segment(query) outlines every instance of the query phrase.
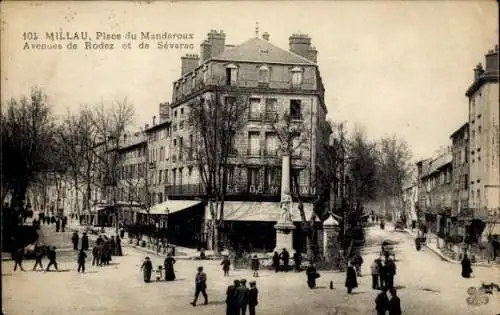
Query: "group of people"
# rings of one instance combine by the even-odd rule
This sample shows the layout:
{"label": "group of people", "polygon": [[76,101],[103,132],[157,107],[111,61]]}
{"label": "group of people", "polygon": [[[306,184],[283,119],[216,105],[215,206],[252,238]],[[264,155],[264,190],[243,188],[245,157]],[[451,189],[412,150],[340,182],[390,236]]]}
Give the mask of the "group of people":
{"label": "group of people", "polygon": [[121,238],[117,235],[114,237],[108,237],[104,235],[103,237],[99,236],[96,241],[94,247],[92,251],[93,258],[92,265],[102,266],[103,265],[109,265],[112,259],[112,256],[122,256],[123,254],[121,244]]}
{"label": "group of people", "polygon": [[[33,267],[33,271],[35,271],[39,265],[42,270],[49,271],[51,266],[54,266],[55,269],[58,270],[56,258],[56,247],[44,246],[36,245],[34,249],[34,253],[35,263]],[[25,271],[24,270],[22,263],[24,259],[25,253],[24,255],[25,248],[21,247],[16,250],[12,252],[12,258],[14,261],[14,266],[13,271],[17,271],[18,266],[21,271]],[[50,260],[45,270],[42,263],[42,262],[44,255]]]}
{"label": "group of people", "polygon": [[[84,232],[81,238],[81,249],[85,251],[89,249],[89,240],[88,236],[86,232]],[[76,231],[74,232],[73,233],[72,238],[71,238],[73,246],[73,250],[78,250],[78,246],[80,238],[78,232]]]}
{"label": "group of people", "polygon": [[[284,248],[283,248],[281,253],[274,252],[272,259],[272,265],[275,270],[275,272],[283,271],[288,272],[289,268],[290,253]],[[294,267],[297,272],[301,270],[302,255],[298,252],[295,252],[293,256],[294,263]],[[281,264],[282,261],[282,266]]]}
{"label": "group of people", "polygon": [[256,315],[256,307],[258,304],[258,291],[255,280],[249,282],[250,289],[246,285],[246,279],[239,280],[234,280],[233,284],[228,286],[226,293],[226,315],[245,315],[248,307],[249,315]]}
{"label": "group of people", "polygon": [[[402,314],[400,299],[397,295],[397,292],[395,288],[389,289],[384,287],[380,293],[377,296],[375,300],[375,308],[378,315],[386,315],[388,311],[390,315],[398,315]],[[390,298],[386,295],[388,290],[390,293]]]}
{"label": "group of people", "polygon": [[[174,281],[176,278],[174,269],[174,265],[176,262],[175,258],[169,253],[165,259],[163,265],[163,269],[165,273],[164,277],[165,281]],[[151,277],[153,270],[153,265],[149,257],[146,257],[141,266],[141,270],[143,273],[143,278],[146,283],[151,282]],[[161,266],[159,266],[157,272],[160,272],[160,273],[157,277],[159,281],[161,277],[161,270]]]}
{"label": "group of people", "polygon": [[396,265],[393,259],[389,256],[384,261],[380,258],[375,259],[370,267],[371,268],[372,282],[372,289],[376,290],[385,289],[394,289],[394,277],[396,274]]}

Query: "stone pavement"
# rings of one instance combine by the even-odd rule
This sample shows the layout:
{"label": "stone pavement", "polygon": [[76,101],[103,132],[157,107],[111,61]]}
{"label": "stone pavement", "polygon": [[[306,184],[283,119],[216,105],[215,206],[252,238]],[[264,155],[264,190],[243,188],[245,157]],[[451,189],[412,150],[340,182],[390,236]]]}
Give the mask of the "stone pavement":
{"label": "stone pavement", "polygon": [[[381,239],[389,238],[396,241],[397,265],[396,285],[402,302],[403,314],[428,315],[443,314],[466,315],[496,314],[495,310],[500,309],[499,301],[492,296],[487,305],[473,306],[466,304],[467,288],[480,285],[482,281],[498,279],[498,270],[476,266],[474,270],[475,278],[467,279],[460,278],[460,267],[442,260],[426,248],[417,252],[414,247],[413,239],[409,234],[390,231],[380,231],[370,228],[367,233],[371,245],[365,249],[362,271],[365,276],[358,278],[359,286],[352,295],[348,295],[344,287],[345,273],[320,271],[321,276],[318,280],[318,288],[313,290],[307,289],[305,273],[275,273],[268,270],[261,271],[259,278],[252,278],[250,269],[231,270],[230,277],[224,278],[218,261],[179,260],[175,266],[177,278],[174,282],[156,282],[144,284],[139,267],[145,255],[150,256],[155,267],[163,263],[163,257],[143,252],[131,247],[124,248],[125,257],[113,257],[112,265],[103,267],[89,267],[86,274],[76,274],[76,256],[60,258],[61,272],[12,272],[12,262],[2,262],[3,300],[3,311],[8,315],[24,314],[50,315],[56,314],[93,315],[120,314],[126,315],[189,314],[225,314],[225,288],[236,279],[256,280],[260,293],[257,315],[303,315],[312,314],[339,315],[374,314],[374,298],[378,292],[370,289],[369,265],[378,254]],[[204,265],[208,278],[209,305],[191,306],[196,266]],[[334,290],[329,289],[330,280],[334,285]]]}

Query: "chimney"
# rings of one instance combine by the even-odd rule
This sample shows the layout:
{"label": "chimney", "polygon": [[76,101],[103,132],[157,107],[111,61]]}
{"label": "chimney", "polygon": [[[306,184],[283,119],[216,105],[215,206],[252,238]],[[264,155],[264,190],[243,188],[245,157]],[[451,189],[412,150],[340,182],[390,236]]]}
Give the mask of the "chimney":
{"label": "chimney", "polygon": [[478,80],[479,78],[484,72],[483,68],[481,63],[478,63],[476,67],[474,69],[474,81]]}
{"label": "chimney", "polygon": [[200,46],[201,62],[203,62],[211,58],[212,54],[212,45],[206,40],[202,42],[202,43]]}
{"label": "chimney", "polygon": [[157,125],[156,124],[156,115],[154,115],[153,118],[153,126]]}
{"label": "chimney", "polygon": [[302,34],[293,34],[293,35],[289,37],[289,49],[290,51],[307,59],[309,59],[309,50],[311,47],[311,39],[308,35]]}
{"label": "chimney", "polygon": [[211,30],[208,34],[208,41],[211,45],[211,57],[215,57],[223,52],[225,47],[225,34],[221,29],[220,33],[215,30]]}
{"label": "chimney", "polygon": [[316,47],[310,47],[308,50],[308,55],[307,59],[308,59],[314,62],[315,63],[317,63],[317,57],[318,51],[314,48]]}
{"label": "chimney", "polygon": [[269,33],[265,32],[264,32],[262,36],[262,37],[264,40],[269,41],[270,37]]}
{"label": "chimney", "polygon": [[163,122],[169,119],[170,119],[170,113],[169,108],[170,110],[169,103],[167,102],[163,103],[161,103],[160,106],[159,110],[160,116],[160,122]]}
{"label": "chimney", "polygon": [[498,72],[499,70],[499,62],[498,45],[496,45],[494,50],[490,50],[485,56],[486,62],[485,67],[485,71],[489,73],[494,72]]}
{"label": "chimney", "polygon": [[194,54],[186,54],[186,56],[181,57],[181,75],[183,75],[192,71],[197,67],[199,63],[199,59],[198,55]]}

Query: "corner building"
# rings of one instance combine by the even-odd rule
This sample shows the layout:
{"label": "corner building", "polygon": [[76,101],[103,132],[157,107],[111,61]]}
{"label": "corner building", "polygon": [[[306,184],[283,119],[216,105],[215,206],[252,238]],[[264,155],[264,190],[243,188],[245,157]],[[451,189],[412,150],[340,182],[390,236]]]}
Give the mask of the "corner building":
{"label": "corner building", "polygon": [[[328,140],[320,130],[325,127],[327,111],[324,100],[324,88],[317,63],[317,51],[311,45],[311,37],[301,34],[293,34],[289,39],[289,51],[271,44],[269,34],[264,33],[262,38],[255,37],[235,46],[226,44],[226,33],[212,30],[200,47],[200,55],[187,55],[181,59],[181,77],[173,83],[172,103],[160,105],[160,110],[165,111],[165,106],[169,107],[170,145],[169,153],[164,158],[170,163],[161,171],[165,180],[163,197],[168,201],[159,200],[154,211],[161,212],[176,200],[192,207],[192,200],[206,200],[205,192],[196,161],[191,150],[195,140],[195,132],[188,122],[189,109],[201,96],[205,99],[221,92],[225,101],[230,101],[241,94],[249,97],[245,126],[235,134],[233,153],[229,160],[227,195],[224,205],[224,218],[227,224],[226,234],[232,242],[248,244],[249,249],[273,250],[275,244],[275,231],[273,227],[280,215],[281,157],[278,149],[280,144],[272,126],[288,111],[293,123],[302,124],[309,131],[297,137],[301,144],[291,157],[292,172],[298,176],[301,199],[305,202],[304,209],[308,220],[312,212],[312,201],[315,194],[315,181],[322,149]],[[206,245],[210,237],[210,217],[205,214],[200,226],[190,230],[197,242]],[[305,237],[296,229],[294,237],[294,249],[301,251],[305,248]],[[300,225],[300,215],[295,202],[291,218]],[[181,205],[176,211],[169,210],[169,216],[181,215],[182,209]],[[192,214],[183,221],[190,222],[189,218],[196,215]]]}

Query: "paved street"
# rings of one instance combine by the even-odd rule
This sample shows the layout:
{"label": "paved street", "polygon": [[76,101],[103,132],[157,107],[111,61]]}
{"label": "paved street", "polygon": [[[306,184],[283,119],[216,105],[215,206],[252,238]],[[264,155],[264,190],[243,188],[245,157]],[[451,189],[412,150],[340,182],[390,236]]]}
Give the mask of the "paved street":
{"label": "paved street", "polygon": [[[12,272],[12,261],[2,262],[3,296],[4,313],[10,315],[80,314],[91,315],[114,314],[210,314],[224,314],[225,306],[225,287],[235,279],[252,279],[250,270],[234,270],[229,278],[223,278],[218,261],[204,261],[208,279],[209,306],[201,305],[193,308],[190,304],[193,292],[193,280],[199,261],[179,260],[176,265],[177,281],[170,283],[162,282],[144,283],[139,268],[145,253],[126,246],[124,257],[113,257],[112,265],[104,267],[89,267],[86,274],[76,274],[76,259],[74,253],[66,254],[60,261],[60,272]],[[382,231],[377,228],[371,228],[367,231],[368,239],[364,257],[363,273],[368,276],[370,263],[378,253],[381,239],[390,238],[400,243],[396,246],[397,268],[396,284],[399,289],[404,314],[498,314],[500,293],[490,296],[489,304],[481,306],[468,306],[466,300],[468,287],[480,285],[482,280],[500,282],[498,269],[490,267],[474,267],[475,278],[467,279],[460,278],[460,265],[445,262],[427,248],[417,253],[410,235],[398,232]],[[374,314],[374,299],[377,293],[370,288],[370,276],[359,278],[360,286],[353,295],[348,296],[343,285],[345,274],[321,271],[317,290],[307,289],[304,273],[276,273],[262,270],[260,277],[256,279],[260,294],[257,314],[283,314],[292,315],[315,314]],[[151,256],[155,266],[162,264],[162,258]],[[334,290],[329,289],[330,279],[334,282]]]}

